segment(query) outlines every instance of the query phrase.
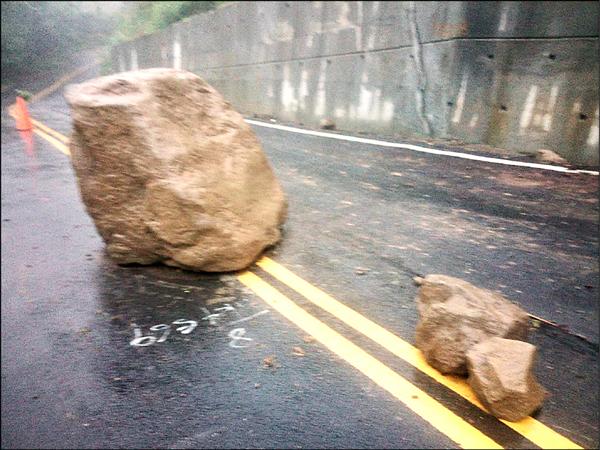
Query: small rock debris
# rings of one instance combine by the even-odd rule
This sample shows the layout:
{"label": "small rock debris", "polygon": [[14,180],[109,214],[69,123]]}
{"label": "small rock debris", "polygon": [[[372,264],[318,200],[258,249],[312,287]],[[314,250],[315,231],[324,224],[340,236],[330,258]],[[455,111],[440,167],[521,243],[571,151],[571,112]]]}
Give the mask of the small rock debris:
{"label": "small rock debris", "polygon": [[264,367],[269,367],[271,368],[275,366],[275,360],[276,360],[275,356],[268,356],[263,359],[263,363]]}
{"label": "small rock debris", "polygon": [[293,347],[292,351],[292,355],[301,357],[305,356],[305,352],[301,347],[295,346],[297,347]]}
{"label": "small rock debris", "polygon": [[307,335],[302,338],[305,343],[313,343],[315,342],[315,338],[313,336]]}

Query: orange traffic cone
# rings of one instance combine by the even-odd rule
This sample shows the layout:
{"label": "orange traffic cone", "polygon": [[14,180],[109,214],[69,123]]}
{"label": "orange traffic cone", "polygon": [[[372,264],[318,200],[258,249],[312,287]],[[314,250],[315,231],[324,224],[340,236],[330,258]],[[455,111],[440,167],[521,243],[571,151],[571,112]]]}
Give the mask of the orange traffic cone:
{"label": "orange traffic cone", "polygon": [[16,102],[16,106],[15,111],[16,129],[21,131],[32,130],[33,128],[27,108],[25,100],[21,97],[17,95]]}

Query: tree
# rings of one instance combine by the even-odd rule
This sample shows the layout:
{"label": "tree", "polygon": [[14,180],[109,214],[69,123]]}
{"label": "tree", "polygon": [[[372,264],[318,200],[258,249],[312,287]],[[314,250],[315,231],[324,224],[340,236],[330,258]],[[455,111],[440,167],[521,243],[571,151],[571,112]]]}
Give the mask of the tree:
{"label": "tree", "polygon": [[143,35],[152,33],[165,28],[169,25],[190,16],[214,9],[220,4],[226,2],[220,1],[138,1],[134,2],[127,2],[125,9],[122,15],[114,41],[117,42],[134,39]]}
{"label": "tree", "polygon": [[79,50],[96,46],[103,42],[112,31],[114,24],[109,17],[81,11],[77,2],[41,2],[19,1],[2,1],[1,30],[2,73],[8,80],[25,72],[60,64],[62,58],[75,54]]}

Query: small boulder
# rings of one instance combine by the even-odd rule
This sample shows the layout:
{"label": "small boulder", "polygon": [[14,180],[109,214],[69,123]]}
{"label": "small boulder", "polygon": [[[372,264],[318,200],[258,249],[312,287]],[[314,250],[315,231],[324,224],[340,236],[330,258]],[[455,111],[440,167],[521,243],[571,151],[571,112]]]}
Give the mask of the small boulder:
{"label": "small boulder", "polygon": [[552,150],[544,149],[539,149],[536,153],[536,159],[541,162],[558,165],[567,166],[570,164],[563,158]]}
{"label": "small boulder", "polygon": [[547,394],[545,390],[536,380],[533,370],[536,354],[536,346],[520,341],[494,337],[473,346],[467,353],[467,363],[469,374],[468,382],[484,406],[495,416],[510,421],[518,421],[528,416],[539,408]]}
{"label": "small boulder", "polygon": [[325,129],[332,130],[336,128],[335,122],[332,120],[328,118],[325,118],[320,121],[320,128]]}
{"label": "small boulder", "polygon": [[469,348],[482,341],[495,336],[511,339],[524,340],[527,336],[529,321],[528,315],[523,310],[500,295],[485,289],[478,288],[463,280],[443,275],[429,275],[422,279],[417,299],[417,303],[420,319],[416,329],[416,345],[423,353],[427,361],[442,373],[467,374],[466,353]]}
{"label": "small boulder", "polygon": [[149,264],[158,262],[191,270],[208,271],[230,271],[242,269],[251,264],[265,248],[280,240],[280,226],[285,219],[287,204],[284,194],[251,128],[214,88],[190,72],[172,69],[146,69],[98,78],[70,87],[65,95],[72,111],[74,129],[70,142],[72,161],[83,201],[107,247],[109,255],[119,263]]}

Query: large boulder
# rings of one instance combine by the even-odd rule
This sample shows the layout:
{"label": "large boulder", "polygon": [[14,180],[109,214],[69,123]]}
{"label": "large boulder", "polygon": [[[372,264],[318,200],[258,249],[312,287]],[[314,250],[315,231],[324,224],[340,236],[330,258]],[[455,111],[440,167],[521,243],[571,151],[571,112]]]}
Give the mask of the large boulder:
{"label": "large boulder", "polygon": [[467,362],[469,374],[468,382],[484,406],[497,417],[511,421],[517,421],[528,416],[540,407],[547,393],[543,387],[537,382],[533,371],[537,347],[525,342],[494,337],[473,346],[467,353]]}
{"label": "large boulder", "polygon": [[73,164],[83,201],[107,247],[108,253],[119,263],[149,264],[159,262],[192,270],[209,271],[232,271],[248,267],[265,248],[274,244],[280,239],[279,227],[285,219],[287,205],[284,194],[253,132],[243,119],[215,89],[191,72],[171,69],[148,69],[103,77],[69,87],[65,95],[72,110],[74,129],[70,143]]}
{"label": "large boulder", "polygon": [[420,285],[417,302],[420,319],[416,329],[416,345],[423,353],[427,361],[442,373],[467,374],[466,353],[469,348],[484,340],[495,336],[510,339],[524,340],[527,336],[529,325],[528,315],[523,310],[500,295],[485,289],[478,288],[463,280],[443,275],[429,275],[418,281]]}

